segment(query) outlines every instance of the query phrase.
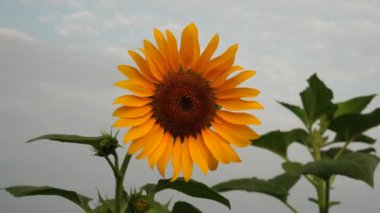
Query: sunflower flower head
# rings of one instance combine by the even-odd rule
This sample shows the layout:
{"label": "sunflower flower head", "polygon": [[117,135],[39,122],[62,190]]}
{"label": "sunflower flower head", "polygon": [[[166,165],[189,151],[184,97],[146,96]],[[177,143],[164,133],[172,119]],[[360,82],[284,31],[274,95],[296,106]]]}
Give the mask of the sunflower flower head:
{"label": "sunflower flower head", "polygon": [[114,103],[123,105],[116,109],[113,115],[119,118],[115,123],[114,127],[129,128],[124,137],[124,143],[130,143],[128,154],[137,154],[136,159],[142,159],[147,158],[149,166],[153,169],[156,165],[161,175],[165,177],[165,170],[170,160],[173,168],[172,180],[177,179],[182,172],[184,178],[187,182],[192,174],[194,164],[198,165],[202,172],[207,174],[209,170],[215,170],[220,162],[225,164],[242,161],[231,146],[242,147],[250,145],[252,140],[260,136],[246,125],[252,124],[256,125],[261,123],[254,115],[238,111],[264,108],[256,101],[245,99],[254,97],[259,94],[259,90],[238,86],[243,82],[255,75],[255,70],[246,70],[240,66],[234,65],[235,56],[238,48],[237,44],[231,46],[220,55],[213,57],[219,42],[218,34],[212,37],[205,49],[201,53],[198,40],[198,30],[195,24],[191,23],[182,32],[179,46],[175,37],[168,29],[164,33],[156,29],[153,30],[156,45],[145,39],[140,54],[131,50],[129,54],[137,66],[123,65],[118,66],[118,70],[126,76],[127,80],[119,81],[114,85],[128,90],[132,93],[117,98]]}

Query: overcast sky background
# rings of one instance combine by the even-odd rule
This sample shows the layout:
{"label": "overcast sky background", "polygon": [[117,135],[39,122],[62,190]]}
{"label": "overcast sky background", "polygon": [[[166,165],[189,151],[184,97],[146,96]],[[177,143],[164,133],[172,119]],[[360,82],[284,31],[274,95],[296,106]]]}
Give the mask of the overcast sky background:
{"label": "overcast sky background", "polygon": [[[178,0],[132,0],[128,1],[82,0],[0,0],[0,135],[2,148],[0,148],[0,188],[13,185],[49,185],[73,190],[95,198],[98,190],[111,197],[113,193],[113,176],[103,159],[94,156],[87,146],[42,142],[24,144],[28,139],[47,133],[59,133],[89,135],[98,135],[101,129],[108,130],[115,120],[111,115],[116,106],[112,105],[113,100],[125,92],[111,85],[124,77],[115,70],[118,64],[133,64],[127,56],[127,50],[141,48],[144,37],[152,41],[152,28],[171,29],[179,37],[182,28],[192,21],[199,27],[201,47],[205,46],[214,33],[220,33],[221,42],[219,52],[234,43],[240,43],[236,63],[245,67],[257,70],[257,76],[248,81],[247,85],[262,90],[259,100],[265,106],[265,110],[253,113],[261,119],[263,124],[255,128],[260,134],[274,129],[288,130],[302,125],[290,112],[276,104],[275,99],[300,105],[298,93],[306,87],[306,79],[315,72],[334,91],[335,101],[341,101],[356,96],[379,93],[380,89],[380,1],[360,0],[310,1],[300,0],[276,1]],[[218,170],[205,176],[195,169],[193,178],[210,185],[233,178],[250,177],[271,178],[281,172],[281,159],[264,150],[250,147],[237,150],[243,162],[239,164],[221,165]],[[189,198],[173,190],[158,193],[157,199],[164,202],[185,199],[207,212],[290,212],[285,206],[271,197],[254,193],[237,192],[225,193],[232,203],[232,211],[216,202]],[[342,177],[338,178],[330,199],[342,201],[341,205],[332,208],[332,212],[376,212],[380,207],[380,168],[375,175],[375,190],[363,183]],[[82,212],[79,208],[61,198],[41,196],[17,199],[0,190],[0,212],[9,213],[53,213]],[[146,161],[133,160],[127,174],[126,189],[136,188],[148,182],[156,182],[160,177],[156,170],[150,171]],[[288,201],[302,212],[317,212],[317,207],[306,199],[315,196],[314,189],[302,179],[292,190]],[[289,152],[292,159],[306,162],[310,159],[302,147],[294,145]],[[366,111],[370,111],[380,105],[380,98],[376,97]],[[369,132],[372,137],[380,139],[380,127]],[[374,147],[380,151],[379,143]]]}

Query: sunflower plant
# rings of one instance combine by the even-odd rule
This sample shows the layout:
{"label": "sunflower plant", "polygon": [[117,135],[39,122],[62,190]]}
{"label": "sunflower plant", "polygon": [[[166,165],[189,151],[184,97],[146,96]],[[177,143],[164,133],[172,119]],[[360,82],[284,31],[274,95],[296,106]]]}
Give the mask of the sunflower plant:
{"label": "sunflower plant", "polygon": [[[331,207],[341,203],[330,197],[330,192],[333,188],[337,174],[364,182],[373,188],[375,170],[380,160],[375,154],[375,149],[372,145],[377,141],[364,133],[380,124],[380,107],[368,113],[362,112],[376,95],[372,95],[356,97],[342,102],[333,102],[333,92],[314,74],[308,80],[308,87],[300,93],[302,107],[284,102],[278,102],[292,112],[302,123],[304,127],[284,131],[280,130],[271,131],[261,136],[258,140],[252,141],[252,146],[268,150],[283,159],[282,167],[284,172],[270,179],[262,179],[254,177],[230,180],[218,184],[212,187],[215,191],[222,192],[234,190],[263,193],[273,197],[284,203],[293,212],[297,212],[296,208],[289,204],[287,199],[291,189],[301,178],[305,178],[315,189],[317,196],[307,199],[317,205],[320,213],[328,213]],[[308,162],[298,162],[291,159],[288,155],[288,149],[294,142],[304,146],[311,157],[312,161]],[[361,149],[354,149],[349,146],[354,143],[361,143]]]}
{"label": "sunflower plant", "polygon": [[[253,115],[240,111],[262,109],[262,104],[248,98],[256,97],[260,92],[256,89],[238,86],[257,73],[234,64],[235,56],[239,46],[235,43],[217,57],[213,56],[219,44],[219,34],[214,35],[201,53],[198,38],[198,30],[195,24],[191,23],[183,30],[179,45],[171,31],[167,30],[164,33],[157,29],[153,31],[156,45],[147,40],[143,40],[143,46],[138,53],[132,50],[128,52],[136,66],[128,65],[119,65],[118,70],[127,78],[114,84],[129,91],[113,102],[120,105],[112,115],[118,118],[112,127],[119,128],[129,128],[122,139],[123,143],[118,143],[117,134],[105,133],[97,137],[88,137],[75,135],[55,134],[43,135],[28,142],[45,139],[62,142],[88,145],[92,147],[96,155],[105,159],[114,174],[115,182],[115,196],[111,199],[98,195],[99,204],[94,207],[89,204],[90,198],[73,191],[46,186],[16,186],[5,188],[8,192],[17,197],[36,195],[56,195],[67,199],[78,205],[86,212],[201,212],[196,207],[189,203],[182,201],[175,202],[171,211],[167,204],[160,204],[154,200],[155,194],[166,189],[174,189],[190,196],[216,201],[230,208],[229,200],[206,185],[191,179],[195,164],[204,174],[217,169],[219,163],[237,163],[241,161],[233,147],[248,147],[252,140],[259,138],[258,134],[247,125],[260,125],[260,120]],[[165,178],[167,165],[171,164],[172,170],[171,178],[160,180],[156,183],[143,185],[139,191],[126,192],[123,187],[125,175],[133,155],[138,159],[146,159],[150,168],[157,167],[158,172]],[[116,150],[124,144],[129,144],[128,148],[122,161]]]}

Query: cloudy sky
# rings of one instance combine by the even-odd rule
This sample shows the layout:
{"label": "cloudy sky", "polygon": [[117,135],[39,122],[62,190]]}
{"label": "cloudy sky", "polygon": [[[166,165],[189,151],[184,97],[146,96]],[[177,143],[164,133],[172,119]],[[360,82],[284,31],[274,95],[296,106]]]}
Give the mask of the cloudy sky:
{"label": "cloudy sky", "polygon": [[[240,43],[236,62],[244,67],[257,70],[257,75],[246,84],[263,91],[258,99],[265,106],[265,110],[255,113],[262,121],[262,126],[254,128],[261,133],[276,129],[289,130],[302,124],[274,101],[279,100],[300,104],[298,93],[306,87],[306,79],[315,72],[334,92],[336,102],[351,97],[379,93],[380,65],[380,1],[362,0],[309,1],[301,0],[256,1],[252,0],[190,0],[146,0],[0,0],[0,135],[2,147],[0,151],[0,188],[12,185],[50,185],[74,190],[94,198],[98,190],[109,196],[113,193],[113,176],[102,159],[93,156],[88,147],[51,143],[44,141],[25,145],[26,140],[45,133],[61,133],[91,135],[98,135],[101,129],[109,129],[115,119],[111,115],[115,108],[112,104],[113,99],[124,92],[111,85],[123,77],[115,70],[118,64],[132,64],[126,53],[128,49],[136,49],[141,46],[143,38],[152,39],[152,28],[171,29],[178,37],[182,28],[192,21],[199,27],[201,47],[205,45],[214,33],[219,32],[221,40],[220,51],[232,44]],[[238,150],[243,162],[239,164],[222,166],[217,171],[204,176],[196,169],[193,178],[211,185],[232,178],[257,176],[263,178],[270,178],[281,172],[281,160],[266,151],[253,148]],[[214,202],[188,198],[172,190],[158,194],[160,201],[187,199],[206,212],[246,212],[248,208],[255,212],[288,212],[287,208],[273,198],[253,193],[236,192],[226,193],[232,204],[232,211]],[[376,170],[374,191],[363,183],[339,177],[331,199],[342,201],[342,205],[333,208],[334,212],[374,212],[380,208],[380,170]],[[11,213],[80,212],[80,209],[65,200],[53,197],[36,197],[17,199],[0,190],[0,212]],[[136,188],[147,182],[156,182],[160,177],[157,171],[151,171],[145,161],[132,161],[126,181],[126,189]],[[313,188],[302,180],[291,192],[289,200],[300,212],[317,212],[316,206],[305,199],[314,196]],[[311,159],[300,146],[291,146],[290,157],[305,162]],[[380,106],[380,98],[376,97],[367,110]],[[380,127],[369,132],[371,136],[380,139]],[[375,147],[380,150],[380,144]]]}

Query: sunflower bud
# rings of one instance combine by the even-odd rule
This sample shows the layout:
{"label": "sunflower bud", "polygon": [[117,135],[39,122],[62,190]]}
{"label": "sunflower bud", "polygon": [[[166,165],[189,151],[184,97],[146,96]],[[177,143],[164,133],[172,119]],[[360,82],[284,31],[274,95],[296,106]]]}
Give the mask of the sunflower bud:
{"label": "sunflower bud", "polygon": [[132,213],[142,213],[146,212],[149,208],[150,200],[149,196],[145,195],[143,195],[140,193],[136,193],[131,196],[129,204],[129,207]]}
{"label": "sunflower bud", "polygon": [[102,136],[101,136],[99,141],[95,144],[93,144],[94,151],[95,151],[97,156],[99,156],[103,157],[113,153],[118,146],[118,142],[116,138],[116,134],[115,136],[112,136],[112,133],[102,132]]}

